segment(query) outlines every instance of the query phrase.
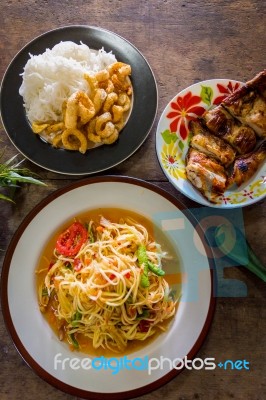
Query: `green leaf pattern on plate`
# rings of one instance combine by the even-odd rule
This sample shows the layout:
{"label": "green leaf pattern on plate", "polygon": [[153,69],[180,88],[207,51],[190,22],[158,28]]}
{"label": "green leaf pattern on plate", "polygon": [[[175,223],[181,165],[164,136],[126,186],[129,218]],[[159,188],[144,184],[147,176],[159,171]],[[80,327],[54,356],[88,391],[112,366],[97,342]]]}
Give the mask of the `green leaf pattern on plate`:
{"label": "green leaf pattern on plate", "polygon": [[166,144],[170,144],[171,142],[175,143],[177,139],[177,136],[175,132],[170,132],[170,129],[169,131],[168,129],[161,133],[161,134]]}
{"label": "green leaf pattern on plate", "polygon": [[213,89],[210,87],[201,85],[201,90],[200,95],[201,97],[203,102],[209,106],[211,105],[213,97]]}
{"label": "green leaf pattern on plate", "polygon": [[179,140],[178,144],[178,148],[179,147],[182,152],[184,148],[185,147],[183,141]]}

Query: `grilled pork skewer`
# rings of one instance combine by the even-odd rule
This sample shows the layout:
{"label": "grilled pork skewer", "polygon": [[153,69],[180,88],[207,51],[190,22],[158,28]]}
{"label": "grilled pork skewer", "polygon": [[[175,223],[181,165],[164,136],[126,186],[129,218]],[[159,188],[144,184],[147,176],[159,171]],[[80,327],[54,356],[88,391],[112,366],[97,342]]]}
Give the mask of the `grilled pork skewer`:
{"label": "grilled pork skewer", "polygon": [[190,143],[191,147],[217,160],[223,165],[227,167],[234,161],[235,157],[235,152],[231,146],[222,139],[211,134],[208,130],[203,127],[199,121],[195,121],[191,120],[189,125],[190,131],[193,136]]}
{"label": "grilled pork skewer", "polygon": [[255,173],[261,165],[266,159],[266,141],[264,141],[257,150],[251,153],[241,156],[237,157],[235,161],[232,174],[229,178],[228,182],[230,186],[236,184],[238,187],[249,180]]}
{"label": "grilled pork skewer", "polygon": [[226,190],[227,184],[227,176],[224,167],[212,158],[207,156],[203,153],[190,147],[186,159],[186,174],[189,181],[211,202],[216,202],[218,196],[219,196]]}
{"label": "grilled pork skewer", "polygon": [[241,124],[236,120],[220,105],[213,109],[206,111],[202,116],[208,129],[215,135],[229,143],[239,154],[244,154],[248,153],[253,150],[256,144],[256,135],[253,129],[247,126]]}

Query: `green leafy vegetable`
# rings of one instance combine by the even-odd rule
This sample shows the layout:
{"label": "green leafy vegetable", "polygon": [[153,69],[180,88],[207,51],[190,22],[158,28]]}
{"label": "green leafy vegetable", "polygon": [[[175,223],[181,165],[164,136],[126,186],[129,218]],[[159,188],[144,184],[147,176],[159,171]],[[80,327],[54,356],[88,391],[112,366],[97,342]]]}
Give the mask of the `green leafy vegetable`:
{"label": "green leafy vegetable", "polygon": [[[36,184],[37,185],[45,186],[47,185],[33,176],[36,175],[27,168],[22,168],[21,165],[24,160],[16,162],[17,155],[11,158],[3,163],[0,162],[0,182],[0,187],[7,188],[9,189],[9,195],[5,195],[0,192],[0,199],[7,201],[14,202],[13,198],[15,188],[19,187],[19,184],[22,183]],[[2,159],[4,152],[0,156],[0,160]]]}

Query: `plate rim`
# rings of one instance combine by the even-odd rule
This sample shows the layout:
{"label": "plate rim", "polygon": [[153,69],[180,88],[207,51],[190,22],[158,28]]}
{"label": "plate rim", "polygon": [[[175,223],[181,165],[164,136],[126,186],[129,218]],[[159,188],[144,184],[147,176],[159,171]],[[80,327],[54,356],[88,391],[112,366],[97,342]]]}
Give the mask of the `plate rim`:
{"label": "plate rim", "polygon": [[[147,59],[139,49],[132,43],[130,41],[119,34],[110,30],[94,25],[78,24],[70,25],[64,25],[44,32],[30,40],[22,47],[16,53],[8,64],[4,72],[0,85],[0,119],[6,135],[12,144],[18,151],[24,157],[31,162],[44,170],[63,175],[85,177],[83,176],[104,172],[119,165],[136,153],[147,139],[151,131],[154,126],[158,111],[159,96],[158,87],[154,71]],[[9,70],[14,64],[16,60],[26,49],[28,47],[33,45],[40,40],[48,35],[55,33],[73,30],[79,29],[92,30],[96,32],[100,32],[117,37],[133,49],[145,63],[152,78],[152,82],[154,86],[153,89],[155,93],[155,101],[154,110],[152,110],[152,116],[149,122],[149,126],[143,135],[141,141],[134,146],[133,147],[130,152],[109,165],[100,167],[91,171],[84,171],[80,172],[65,170],[61,170],[51,167],[47,167],[44,162],[38,162],[38,160],[33,160],[30,156],[26,154],[25,149],[21,150],[19,146],[15,142],[14,138],[10,136],[4,122],[2,108],[3,99],[2,96],[2,89],[5,83],[7,74],[8,74]],[[22,96],[18,95],[22,98],[22,108],[23,106],[23,101]],[[25,121],[27,124],[26,116],[25,114]],[[133,103],[133,110],[134,108],[134,101]],[[127,123],[124,128],[126,127]]]}
{"label": "plate rim", "polygon": [[225,209],[243,208],[254,204],[265,199],[266,193],[258,198],[254,198],[244,203],[231,203],[226,205],[222,203],[218,204],[212,203],[206,199],[199,193],[198,193],[203,199],[195,199],[191,194],[186,192],[176,184],[176,180],[163,166],[160,154],[161,149],[158,142],[160,137],[160,133],[159,127],[164,118],[164,115],[171,102],[173,102],[177,97],[181,95],[185,92],[199,86],[200,85],[208,83],[214,84],[218,82],[226,82],[239,83],[244,86],[244,82],[240,81],[236,79],[224,78],[212,78],[196,82],[184,88],[178,92],[175,96],[170,99],[164,108],[160,116],[156,129],[156,153],[159,164],[162,171],[169,181],[181,194],[185,196],[189,199],[203,206],[207,207]]}
{"label": "plate rim", "polygon": [[210,299],[205,321],[201,331],[187,356],[190,360],[197,354],[206,338],[212,323],[216,305],[216,299],[214,294],[216,282],[215,265],[212,255],[211,248],[206,246],[206,238],[199,222],[185,205],[179,200],[163,189],[156,185],[137,178],[133,178],[126,176],[109,175],[105,176],[89,177],[69,184],[51,193],[39,202],[25,217],[13,235],[9,244],[4,258],[0,283],[2,311],[6,328],[16,349],[20,355],[27,364],[38,376],[49,384],[66,393],[81,397],[85,399],[121,399],[128,399],[149,393],[159,388],[177,376],[184,368],[178,370],[173,369],[158,379],[148,384],[138,388],[126,391],[111,393],[104,393],[89,391],[75,387],[61,381],[52,375],[40,366],[27,351],[19,337],[13,324],[9,307],[8,296],[8,287],[9,271],[12,258],[19,240],[30,223],[45,207],[59,197],[68,192],[87,185],[104,182],[119,182],[136,185],[152,191],[168,200],[182,212],[194,227],[199,235],[207,255],[210,275]]}

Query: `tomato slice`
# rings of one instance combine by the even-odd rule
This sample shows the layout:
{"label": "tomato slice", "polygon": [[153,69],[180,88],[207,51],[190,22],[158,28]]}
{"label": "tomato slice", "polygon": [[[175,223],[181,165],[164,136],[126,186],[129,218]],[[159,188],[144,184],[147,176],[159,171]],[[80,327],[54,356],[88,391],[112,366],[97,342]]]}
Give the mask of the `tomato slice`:
{"label": "tomato slice", "polygon": [[71,226],[64,231],[58,238],[56,242],[56,248],[57,252],[63,255],[68,256],[75,256],[79,251],[81,247],[85,242],[87,239],[88,235],[87,231],[84,226],[80,223],[78,222],[74,222]]}

